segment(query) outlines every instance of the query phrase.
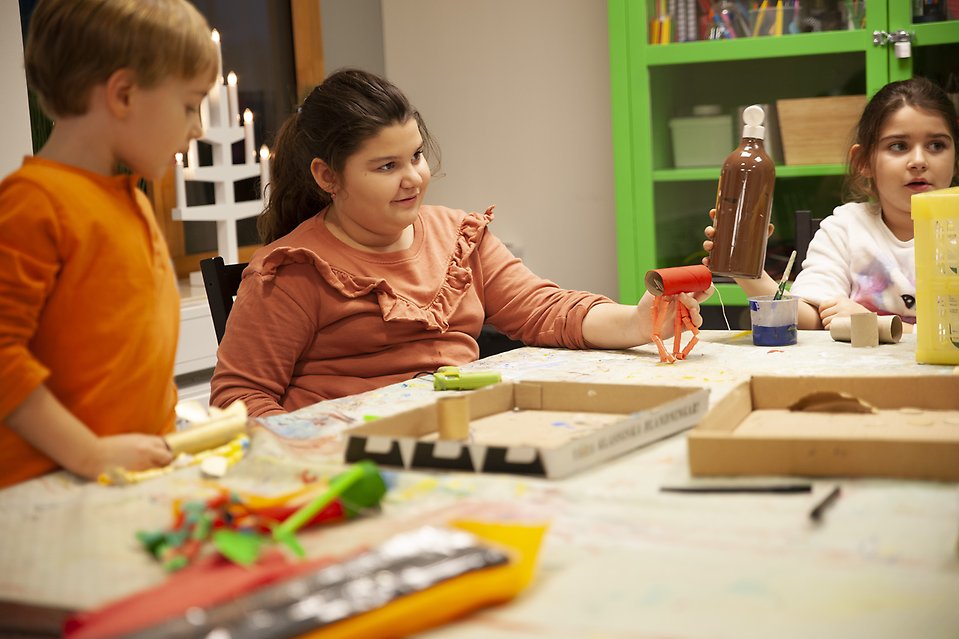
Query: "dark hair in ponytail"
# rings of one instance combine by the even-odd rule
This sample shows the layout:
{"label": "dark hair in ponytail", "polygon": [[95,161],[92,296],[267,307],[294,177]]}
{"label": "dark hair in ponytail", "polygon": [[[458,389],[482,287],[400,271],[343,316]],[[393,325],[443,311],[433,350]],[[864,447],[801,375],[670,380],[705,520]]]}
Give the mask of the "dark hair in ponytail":
{"label": "dark hair in ponytail", "polygon": [[288,233],[331,203],[330,196],[316,184],[311,173],[311,163],[316,157],[338,174],[342,172],[347,160],[365,141],[378,134],[383,128],[415,119],[424,142],[424,155],[434,171],[433,158],[439,159],[438,150],[421,117],[398,88],[378,75],[356,69],[343,69],[332,74],[312,91],[297,110],[282,125],[275,139],[268,201],[256,224],[263,243],[269,243]]}
{"label": "dark hair in ponytail", "polygon": [[[954,146],[959,143],[959,126],[956,110],[946,91],[927,79],[918,76],[910,79],[887,84],[874,95],[864,109],[855,133],[855,141],[861,148],[849,164],[844,186],[847,198],[852,201],[878,201],[879,196],[873,180],[863,177],[862,172],[870,166],[877,151],[882,127],[891,116],[905,106],[910,106],[942,117],[950,135]],[[959,167],[959,152],[953,167],[953,184]]]}

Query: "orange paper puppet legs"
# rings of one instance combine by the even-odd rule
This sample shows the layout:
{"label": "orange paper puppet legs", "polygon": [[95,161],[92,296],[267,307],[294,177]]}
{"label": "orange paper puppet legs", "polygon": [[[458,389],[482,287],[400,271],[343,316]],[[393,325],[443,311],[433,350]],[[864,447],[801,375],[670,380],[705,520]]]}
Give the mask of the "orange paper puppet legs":
{"label": "orange paper puppet legs", "polygon": [[[666,317],[665,309],[666,304],[661,295],[654,298],[652,314],[653,326],[652,340],[657,346],[660,356],[660,361],[670,363],[686,358],[689,353],[698,341],[699,330],[691,321],[688,309],[677,300],[674,316],[674,331],[673,350],[672,355],[668,352],[661,338],[661,326]],[[684,349],[680,350],[682,330],[683,325],[692,332],[693,336]]]}
{"label": "orange paper puppet legs", "polygon": [[[685,359],[697,342],[699,330],[691,321],[688,309],[677,300],[673,328],[674,341],[672,355],[668,352],[661,338],[661,326],[665,319],[665,307],[663,295],[676,295],[681,292],[693,293],[706,291],[711,285],[712,281],[711,273],[706,266],[692,266],[650,270],[646,275],[645,282],[648,291],[655,296],[652,312],[653,331],[652,338],[659,351],[661,362],[673,363],[677,359]],[[692,340],[680,351],[681,337],[683,325],[693,333]]]}

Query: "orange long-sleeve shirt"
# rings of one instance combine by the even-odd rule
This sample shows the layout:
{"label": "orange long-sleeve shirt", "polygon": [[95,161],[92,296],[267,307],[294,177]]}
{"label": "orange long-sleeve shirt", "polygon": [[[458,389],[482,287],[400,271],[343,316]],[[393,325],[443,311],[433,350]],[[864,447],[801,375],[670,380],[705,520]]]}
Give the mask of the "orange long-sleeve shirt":
{"label": "orange long-sleeve shirt", "polygon": [[131,176],[103,176],[38,158],[26,158],[23,166],[0,183],[0,488],[57,469],[57,464],[30,445],[1,421],[43,382],[71,413],[100,436],[129,432],[162,433],[174,428],[176,391],[172,378],[179,324],[178,293],[167,246],[159,232],[150,204]]}
{"label": "orange long-sleeve shirt", "polygon": [[423,205],[414,224],[414,241],[409,249],[388,253],[371,253],[349,247],[328,232],[321,213],[300,224],[293,232],[258,251],[245,272],[218,356],[212,384],[212,404],[224,407],[241,398],[253,416],[295,410],[322,400],[362,392],[411,378],[419,372],[430,372],[443,365],[461,365],[478,358],[477,338],[485,322],[529,345],[586,348],[581,322],[594,305],[612,302],[604,296],[562,289],[552,282],[536,276],[488,230],[493,208],[481,214]]}

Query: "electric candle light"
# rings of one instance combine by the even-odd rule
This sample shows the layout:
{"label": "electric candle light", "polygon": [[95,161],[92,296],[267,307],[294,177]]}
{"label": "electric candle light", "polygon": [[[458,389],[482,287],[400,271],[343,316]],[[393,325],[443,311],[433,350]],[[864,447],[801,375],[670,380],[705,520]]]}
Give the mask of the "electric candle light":
{"label": "electric candle light", "polygon": [[222,59],[222,55],[220,39],[220,33],[214,28],[211,33],[211,38],[215,45],[217,56],[217,77],[216,84],[222,83],[222,70],[223,66]]}
{"label": "electric candle light", "polygon": [[184,181],[183,160],[183,154],[179,152],[175,154],[176,165],[175,163],[175,184],[176,206],[179,209],[185,209],[186,207],[185,185]]}
{"label": "electric candle light", "polygon": [[[187,221],[211,221],[217,224],[217,251],[231,262],[238,261],[236,222],[258,215],[262,211],[261,199],[270,180],[270,151],[265,145],[261,153],[261,166],[257,167],[258,155],[255,139],[253,112],[247,108],[240,114],[238,94],[239,78],[232,70],[223,78],[219,33],[214,29],[210,35],[216,49],[218,77],[201,102],[200,108],[203,130],[199,140],[191,140],[186,150],[176,156],[176,198],[175,219]],[[213,202],[189,205],[185,185],[186,181],[197,181],[213,185]],[[256,199],[236,201],[234,187],[238,180],[255,180],[258,173],[262,184],[256,187]],[[242,140],[246,159],[234,162],[234,148]],[[197,146],[201,143],[210,149],[201,164]],[[191,273],[191,281],[200,282],[199,273]]]}
{"label": "electric candle light", "polygon": [[246,109],[243,113],[244,139],[245,143],[245,149],[246,163],[253,163],[255,158],[254,141],[253,114],[250,109]]}
{"label": "electric candle light", "polygon": [[207,95],[201,100],[200,107],[200,114],[201,124],[204,129],[209,128],[212,124],[210,114],[209,96]]}
{"label": "electric candle light", "polygon": [[219,82],[216,82],[210,90],[207,97],[209,104],[209,108],[208,110],[212,117],[210,124],[212,126],[224,126],[224,122],[222,122],[222,114],[220,90],[222,86]]}
{"label": "electric candle light", "polygon": [[235,116],[238,112],[237,75],[231,71],[227,77],[228,101],[229,125],[233,126],[235,122]]}
{"label": "electric candle light", "polygon": [[218,98],[216,104],[218,108],[217,119],[219,126],[228,128],[232,126],[236,119],[236,116],[228,112],[228,89],[225,83],[213,86]]}
{"label": "electric candle light", "polygon": [[265,202],[267,198],[266,193],[267,186],[270,180],[270,153],[269,149],[266,145],[262,145],[259,150],[260,160],[261,184],[261,197]]}
{"label": "electric candle light", "polygon": [[222,54],[220,44],[220,36],[217,30],[213,28],[211,37],[216,46],[217,58],[217,75],[214,84],[208,93],[209,106],[208,107],[208,114],[214,118],[210,122],[211,125],[221,126],[228,125],[228,123],[223,122],[223,113],[221,93],[221,89],[223,81],[222,72]]}

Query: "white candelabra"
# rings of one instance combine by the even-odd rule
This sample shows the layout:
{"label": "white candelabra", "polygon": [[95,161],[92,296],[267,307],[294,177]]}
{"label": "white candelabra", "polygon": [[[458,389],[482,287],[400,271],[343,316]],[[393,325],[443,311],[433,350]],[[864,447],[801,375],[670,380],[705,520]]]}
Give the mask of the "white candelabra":
{"label": "white candelabra", "polygon": [[[224,85],[222,71],[222,57],[218,32],[213,29],[212,38],[216,45],[218,62],[217,81],[201,102],[200,113],[203,129],[201,141],[211,146],[213,164],[201,166],[198,157],[196,140],[190,141],[185,166],[182,153],[176,153],[175,177],[176,205],[172,212],[172,218],[184,221],[216,221],[218,251],[228,265],[239,262],[236,221],[257,215],[262,210],[270,177],[269,164],[269,150],[264,144],[259,151],[259,164],[255,162],[257,154],[254,150],[253,115],[249,108],[244,111],[241,126],[237,94],[237,75],[231,71]],[[187,180],[214,184],[215,204],[187,205],[185,184]],[[235,202],[234,185],[236,181],[254,177],[260,175],[261,188],[258,199]],[[239,140],[244,140],[244,163],[233,164],[232,147]]]}

